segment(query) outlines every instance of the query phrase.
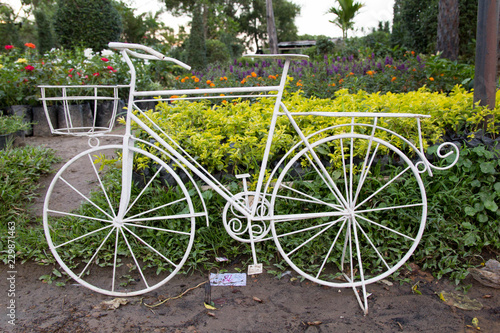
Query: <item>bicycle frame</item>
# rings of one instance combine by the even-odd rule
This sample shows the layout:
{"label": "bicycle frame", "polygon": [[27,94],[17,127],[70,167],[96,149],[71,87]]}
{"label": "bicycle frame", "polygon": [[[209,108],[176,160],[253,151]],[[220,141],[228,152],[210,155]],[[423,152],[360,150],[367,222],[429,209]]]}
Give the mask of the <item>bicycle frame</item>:
{"label": "bicycle frame", "polygon": [[[131,72],[131,77],[129,101],[129,111],[127,112],[126,127],[126,133],[124,137],[124,147],[127,147],[131,142],[131,125],[133,121],[164,147],[171,154],[173,158],[179,162],[201,179],[211,188],[233,205],[241,213],[250,219],[255,218],[255,212],[258,205],[258,199],[262,193],[265,172],[269,158],[269,153],[271,149],[273,136],[277,118],[280,114],[279,110],[285,106],[281,102],[287,77],[288,68],[292,59],[306,58],[306,56],[295,55],[285,56],[285,62],[279,86],[275,86],[240,88],[212,89],[148,91],[135,91],[135,81],[136,75],[134,66],[130,58],[129,54],[138,56],[139,54],[124,48],[121,52],[123,57],[130,68]],[[264,97],[271,97],[276,98],[273,114],[270,125],[263,160],[261,165],[257,184],[256,193],[257,200],[254,200],[251,211],[239,202],[233,199],[234,194],[230,192],[219,182],[202,166],[198,163],[171,138],[149,118],[147,119],[153,126],[170,140],[172,144],[168,143],[162,138],[155,131],[131,111],[133,110],[142,111],[137,105],[138,102],[152,101],[147,99],[139,101],[136,100],[137,97],[145,97],[175,95],[201,95],[209,93],[211,94],[232,93],[247,93],[243,95],[230,96],[233,98],[252,96],[248,93],[268,93],[265,95],[258,95],[259,98]],[[129,156],[124,156],[124,163],[130,169],[125,176],[124,182],[131,182],[131,161]],[[122,193],[123,211],[125,211],[130,193]],[[194,99],[201,99],[201,97],[195,97]],[[215,95],[214,98],[222,98]],[[299,135],[304,136],[300,131]],[[288,112],[285,107],[284,112]],[[143,57],[142,53],[139,57]],[[172,100],[168,98],[164,100]]]}
{"label": "bicycle frame", "polygon": [[[270,56],[262,55],[253,57],[271,58],[275,59],[280,58],[285,60],[279,86],[275,86],[198,89],[147,91],[136,91],[136,74],[134,65],[130,59],[131,55],[138,58],[173,61],[184,68],[190,67],[174,59],[144,54],[132,51],[128,48],[121,48],[121,54],[130,68],[131,77],[126,126],[126,133],[124,137],[124,148],[132,143],[131,126],[133,121],[164,147],[173,158],[192,172],[202,180],[248,219],[256,221],[286,220],[292,218],[300,220],[301,216],[296,215],[290,216],[256,217],[256,210],[263,194],[265,194],[269,184],[264,187],[264,178],[268,163],[275,128],[278,116],[286,115],[300,139],[294,148],[303,144],[310,152],[314,160],[318,163],[325,178],[332,186],[339,201],[347,207],[347,203],[336,186],[330,175],[322,166],[317,155],[311,147],[309,139],[320,132],[337,127],[336,126],[321,130],[306,137],[303,133],[294,119],[295,116],[351,117],[352,121],[350,125],[340,125],[352,127],[350,132],[354,132],[354,126],[372,127],[371,137],[373,138],[377,129],[386,131],[404,141],[418,155],[420,160],[417,164],[423,164],[422,172],[426,171],[432,176],[431,168],[436,168],[424,156],[420,124],[420,118],[427,118],[431,116],[413,114],[375,113],[347,112],[343,113],[313,112],[292,113],[288,111],[282,100],[290,64],[292,60],[308,58],[307,56],[299,55],[290,55]],[[225,94],[229,93],[238,93],[229,98],[249,97],[251,93],[267,93],[258,97],[271,97],[275,98],[274,108],[268,134],[262,162],[259,169],[259,175],[255,191],[255,198],[250,209],[238,201],[234,200],[234,193],[230,192],[201,165],[156,124],[144,114],[155,129],[168,138],[171,143],[166,142],[160,135],[133,113],[132,109],[142,112],[137,103],[162,100],[172,102],[173,98],[150,98],[155,96],[188,95],[198,95],[204,97],[186,97],[176,98],[177,100],[182,99],[194,100],[207,98],[204,94]],[[407,117],[416,118],[420,142],[418,148],[407,139],[392,131],[377,125],[377,119],[384,117]],[[123,181],[128,184],[131,180],[131,158],[126,154],[123,158],[128,170],[124,175]],[[359,124],[353,120],[358,117],[372,117],[374,120],[373,124]],[[123,193],[122,198],[123,211],[125,212],[130,193]],[[124,44],[129,47],[145,48],[141,45],[130,44]],[[453,152],[449,152],[439,156],[444,158]],[[151,99],[136,100],[138,97],[148,97]],[[115,48],[120,48],[120,43],[113,43]],[[223,98],[219,96],[211,96],[209,98]],[[237,178],[244,178],[248,175],[241,175]],[[339,210],[338,216],[343,215]],[[331,214],[327,216],[337,216]]]}
{"label": "bicycle frame", "polygon": [[[424,231],[427,215],[427,199],[421,173],[451,168],[458,160],[458,148],[452,143],[440,144],[437,155],[443,159],[456,152],[455,160],[444,167],[436,167],[425,157],[420,120],[429,116],[416,114],[356,112],[290,112],[282,101],[288,71],[293,60],[306,59],[304,55],[258,55],[265,59],[285,59],[279,85],[247,87],[147,91],[137,91],[135,66],[130,57],[171,61],[184,68],[188,66],[140,44],[110,43],[109,47],[119,50],[130,69],[130,84],[125,86],[130,91],[123,144],[99,146],[98,134],[88,130],[88,137],[97,139],[97,143],[67,162],[55,176],[48,190],[44,208],[44,228],[49,247],[60,264],[75,280],[96,291],[115,296],[137,295],[158,288],[175,275],[186,261],[194,241],[196,217],[205,217],[208,225],[208,212],[196,176],[227,201],[222,216],[224,227],[232,238],[251,245],[253,264],[249,266],[249,274],[262,273],[262,264],[257,263],[255,243],[273,239],[281,256],[297,273],[314,282],[331,287],[352,287],[360,305],[366,314],[368,310],[366,286],[393,273],[407,261],[417,246]],[[243,190],[234,194],[199,163],[141,109],[137,104],[153,101],[195,100],[238,97],[275,98],[255,191],[250,191],[246,183],[247,174],[235,176],[242,181]],[[299,140],[277,162],[270,158],[279,116],[286,116]],[[113,270],[105,283],[94,279],[87,270],[104,246],[106,253],[113,254]],[[407,138],[381,125],[379,118],[402,117],[415,119],[418,131],[415,137]],[[51,199],[54,194],[69,187],[71,191],[85,199],[88,207],[82,213],[74,213],[72,207],[58,208]],[[337,122],[306,136],[297,119],[304,116],[347,118],[347,122]],[[92,256],[80,273],[67,266],[75,256],[66,249],[80,242],[90,242]],[[75,169],[87,165],[92,171],[88,181],[98,181],[101,192],[93,199],[94,191],[68,181]],[[155,163],[151,170],[146,170],[141,181],[133,182],[135,154]],[[135,253],[158,263],[157,279],[147,280],[142,272],[153,269],[136,258]],[[185,172],[203,204],[203,210],[195,208],[191,199],[194,193],[187,189],[179,172]],[[70,237],[52,232],[61,226],[67,228],[80,225]],[[176,186],[173,192],[165,191],[161,171],[168,176],[167,182]],[[132,135],[133,124],[148,134],[146,139]],[[63,96],[52,98],[43,97],[43,101],[69,101],[63,86]],[[114,178],[108,180],[100,174],[121,173],[121,184]],[[164,194],[165,204],[150,200],[154,196]],[[110,152],[112,163],[100,159]],[[355,290],[362,286],[363,303]],[[125,280],[125,289],[114,285]],[[114,164],[121,157],[121,169]],[[51,219],[49,213],[63,218]],[[66,134],[74,134],[69,126]],[[410,159],[407,149],[414,152]],[[133,258],[121,258],[128,254]]]}

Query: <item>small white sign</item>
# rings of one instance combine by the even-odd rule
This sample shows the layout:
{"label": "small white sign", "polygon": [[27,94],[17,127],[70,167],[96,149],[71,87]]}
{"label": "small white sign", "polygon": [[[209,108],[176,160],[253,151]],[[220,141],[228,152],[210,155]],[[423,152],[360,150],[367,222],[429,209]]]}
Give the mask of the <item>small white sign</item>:
{"label": "small white sign", "polygon": [[251,265],[248,266],[248,275],[252,275],[261,274],[263,271],[263,264],[261,263],[257,264]]}
{"label": "small white sign", "polygon": [[224,273],[220,274],[212,273],[210,275],[210,285],[213,286],[246,286],[246,274],[244,273]]}

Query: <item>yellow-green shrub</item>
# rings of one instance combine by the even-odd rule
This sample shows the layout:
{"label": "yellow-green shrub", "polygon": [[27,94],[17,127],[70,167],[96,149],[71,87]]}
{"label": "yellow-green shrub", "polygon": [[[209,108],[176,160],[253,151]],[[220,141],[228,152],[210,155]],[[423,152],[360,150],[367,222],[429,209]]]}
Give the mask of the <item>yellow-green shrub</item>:
{"label": "yellow-green shrub", "polygon": [[[176,141],[210,171],[238,172],[255,170],[262,159],[274,103],[273,98],[263,98],[254,102],[237,100],[214,105],[206,101],[192,102],[178,100],[170,104],[161,101],[156,109],[147,111],[146,115],[159,125],[170,137]],[[424,148],[439,141],[446,131],[458,133],[473,132],[480,128],[486,117],[490,115],[497,119],[500,112],[500,102],[493,111],[482,107],[473,107],[473,94],[457,86],[450,94],[431,92],[423,87],[417,91],[401,94],[388,93],[383,95],[379,93],[370,94],[360,90],[357,94],[351,94],[346,90],[337,91],[334,99],[305,98],[300,92],[285,95],[284,103],[290,112],[366,112],[409,113],[430,115],[431,118],[422,119],[422,132],[424,139]],[[299,138],[286,116],[279,116],[274,136],[271,154],[272,159],[283,155]],[[326,127],[351,123],[351,119],[343,117],[297,116],[295,119],[306,136]],[[402,135],[418,146],[417,124],[414,118],[380,118],[377,125],[388,128]],[[402,149],[407,149],[401,141],[396,139],[386,132],[377,132],[377,136],[394,144]],[[338,129],[321,133],[311,139],[312,142],[335,133],[350,131],[350,127],[346,126]],[[487,130],[493,135],[498,135],[498,130],[491,121]],[[357,132],[369,134],[372,129],[356,127]],[[371,124],[373,120],[369,118],[358,118],[358,122]],[[140,136],[145,137],[144,131]]]}

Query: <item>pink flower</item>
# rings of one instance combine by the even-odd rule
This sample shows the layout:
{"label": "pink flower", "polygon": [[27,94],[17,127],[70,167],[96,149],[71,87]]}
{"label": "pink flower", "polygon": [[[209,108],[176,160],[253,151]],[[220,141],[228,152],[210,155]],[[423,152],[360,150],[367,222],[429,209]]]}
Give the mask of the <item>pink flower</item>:
{"label": "pink flower", "polygon": [[101,61],[107,62],[110,60],[104,57],[100,59],[103,60]]}
{"label": "pink flower", "polygon": [[68,74],[68,77],[72,78],[73,77],[72,74]]}
{"label": "pink flower", "polygon": [[36,68],[31,65],[27,65],[26,67],[25,65],[25,70],[27,71],[31,71],[35,69]]}
{"label": "pink flower", "polygon": [[5,45],[5,49],[8,50],[12,49],[15,47],[12,45]]}
{"label": "pink flower", "polygon": [[73,68],[72,68],[67,71],[70,73],[75,69]]}

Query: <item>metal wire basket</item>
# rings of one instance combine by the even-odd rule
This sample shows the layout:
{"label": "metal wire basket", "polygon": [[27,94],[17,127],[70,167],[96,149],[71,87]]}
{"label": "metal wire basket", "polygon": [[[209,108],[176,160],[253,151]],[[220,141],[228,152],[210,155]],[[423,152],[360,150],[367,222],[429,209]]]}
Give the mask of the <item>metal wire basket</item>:
{"label": "metal wire basket", "polygon": [[114,85],[91,85],[79,86],[57,85],[43,85],[38,87],[41,89],[41,99],[46,117],[52,134],[79,136],[89,136],[107,133],[113,129],[119,103],[118,89],[122,86]]}

